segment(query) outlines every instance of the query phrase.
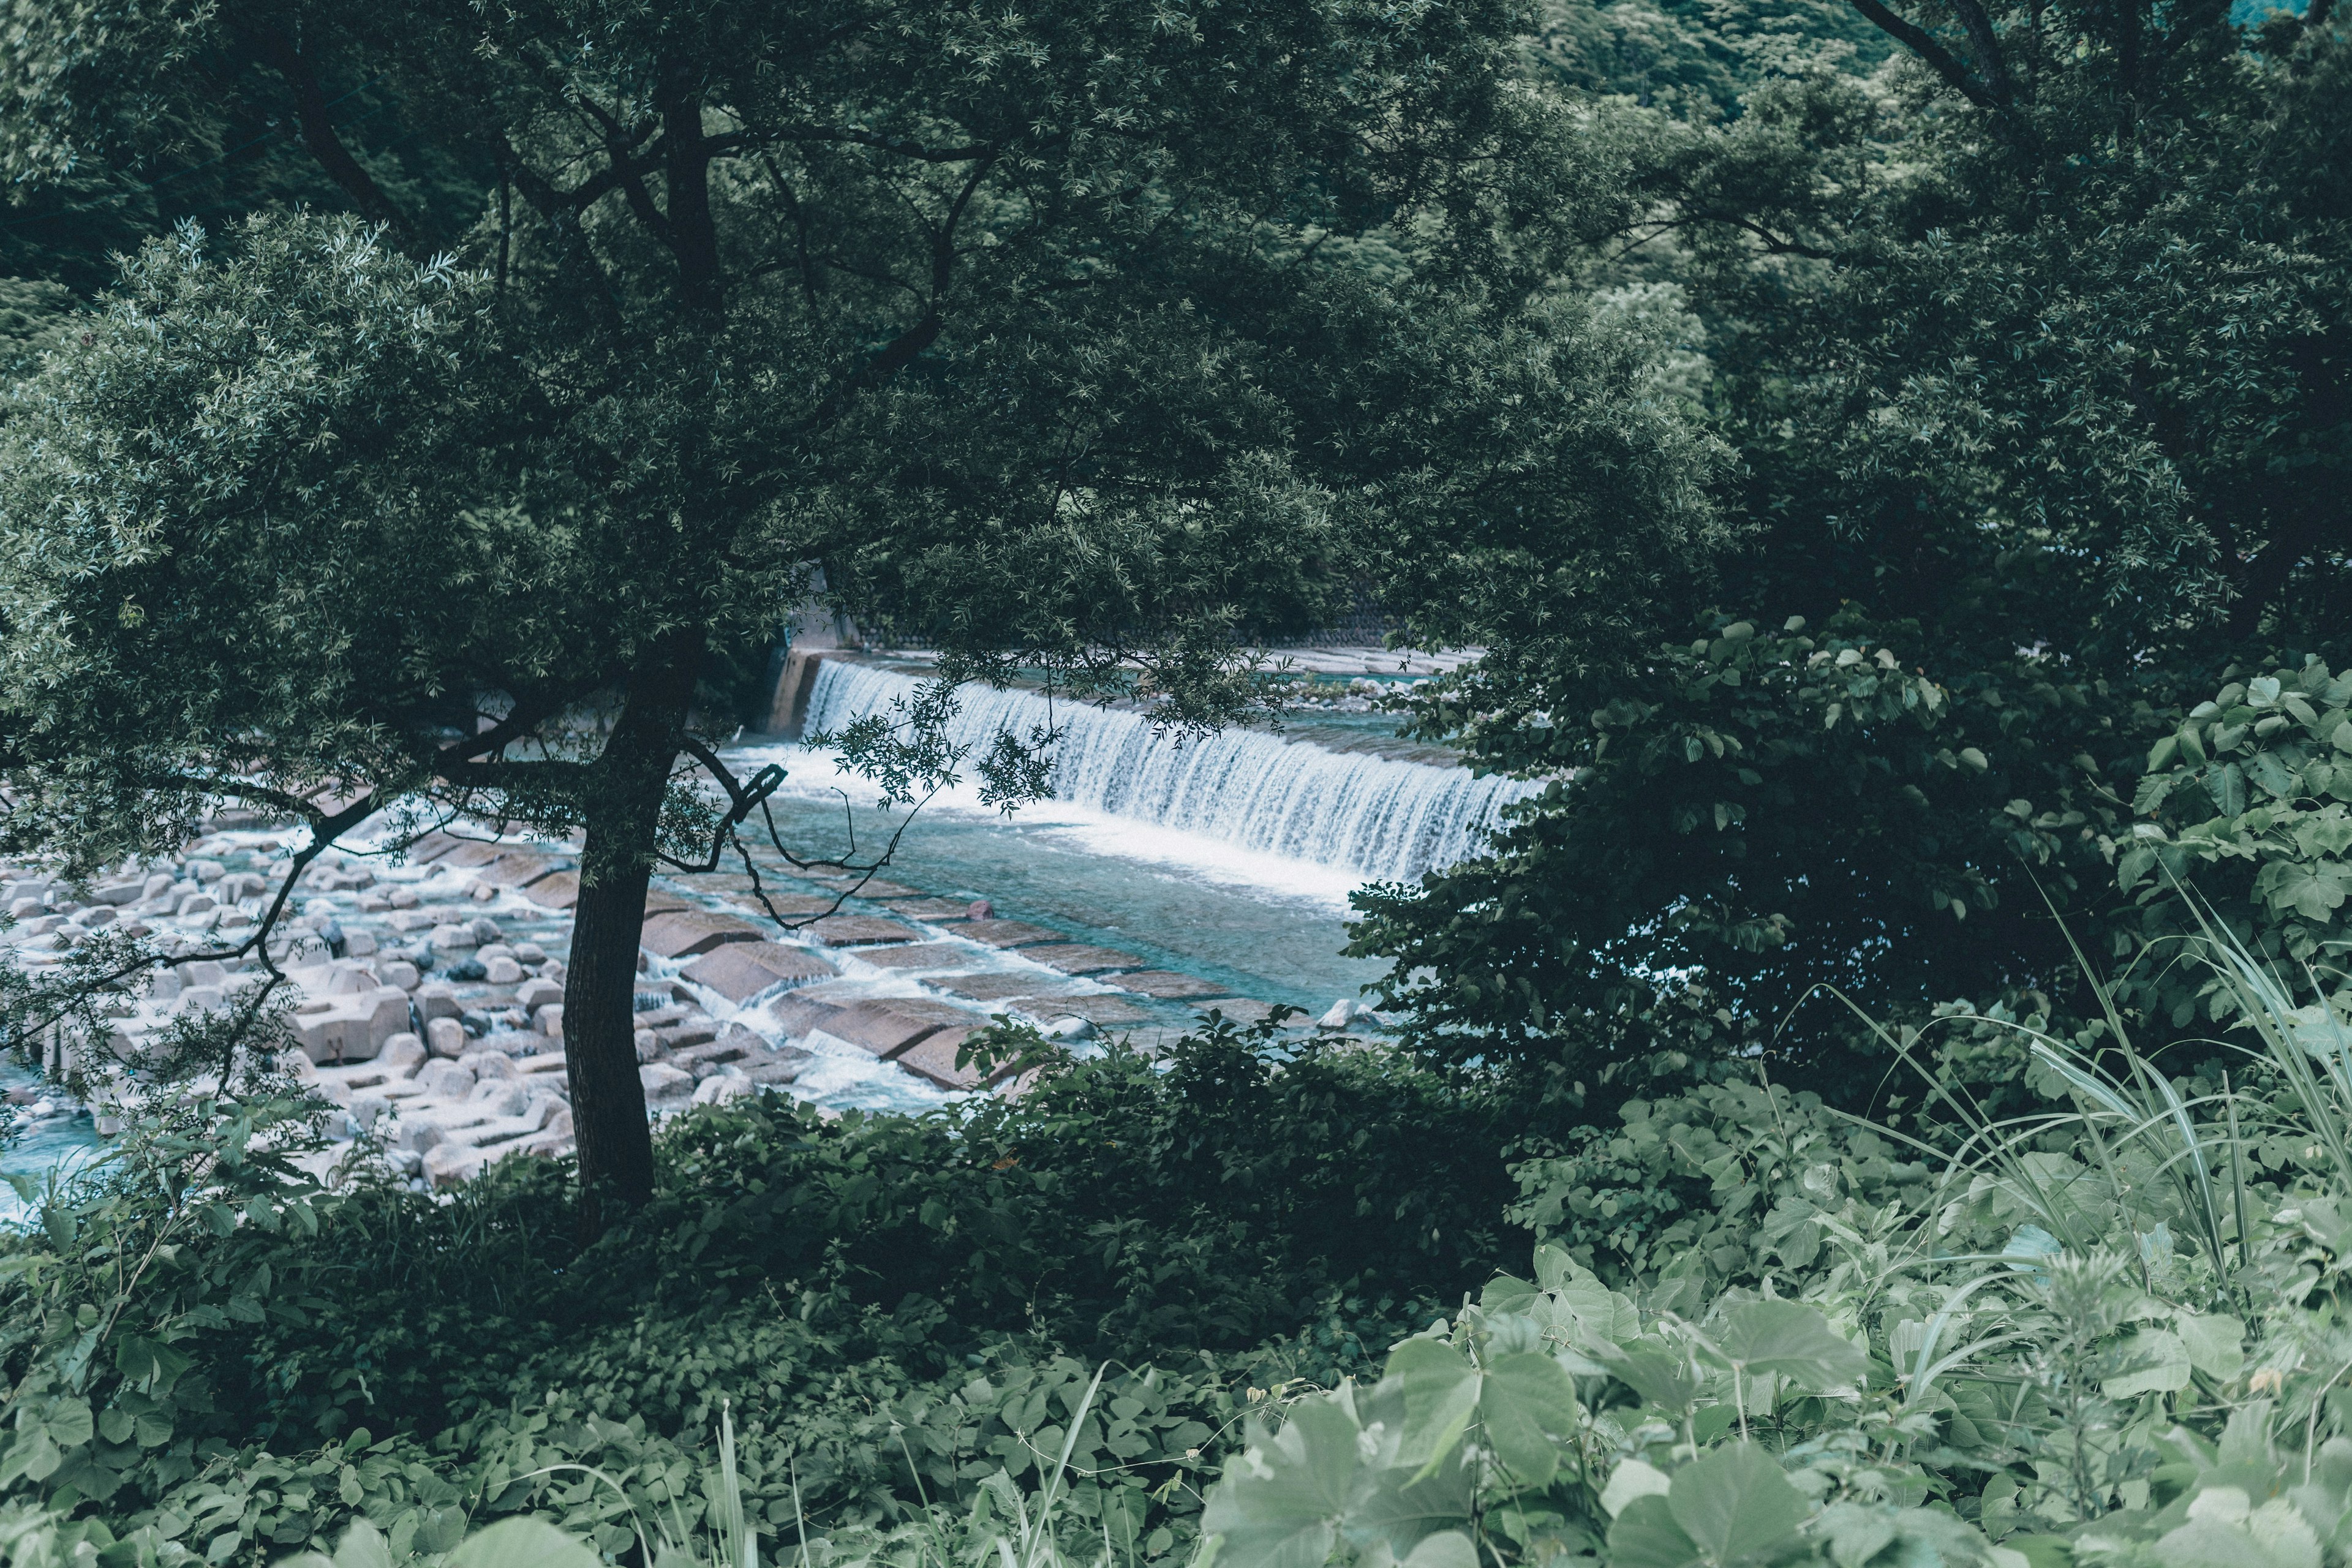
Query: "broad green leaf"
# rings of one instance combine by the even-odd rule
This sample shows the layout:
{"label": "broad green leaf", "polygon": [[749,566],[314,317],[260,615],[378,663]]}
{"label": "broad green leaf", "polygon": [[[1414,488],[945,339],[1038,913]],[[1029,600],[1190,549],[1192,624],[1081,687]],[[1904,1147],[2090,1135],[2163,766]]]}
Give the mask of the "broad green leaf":
{"label": "broad green leaf", "polygon": [[1532,1352],[1499,1357],[1487,1372],[1479,1398],[1479,1413],[1487,1442],[1507,1468],[1534,1487],[1548,1486],[1559,1470],[1563,1439],[1577,1428],[1577,1403],[1572,1380],[1550,1357]]}
{"label": "broad green leaf", "polygon": [[[393,1560],[385,1537],[364,1518],[353,1520],[333,1556],[334,1568],[392,1568]],[[537,1568],[566,1568],[564,1560],[559,1557],[536,1560]],[[525,1568],[524,1563],[518,1562],[514,1568]],[[510,1523],[537,1521],[515,1521]]]}
{"label": "broad green leaf", "polygon": [[1474,1477],[1466,1449],[1459,1446],[1426,1477],[1417,1476],[1418,1467],[1395,1465],[1372,1472],[1368,1489],[1360,1484],[1344,1520],[1344,1529],[1352,1539],[1385,1538],[1392,1552],[1404,1552],[1429,1533],[1467,1523],[1473,1511]]}
{"label": "broad green leaf", "polygon": [[428,1508],[414,1539],[417,1550],[429,1553],[453,1552],[464,1538],[468,1520],[463,1510],[454,1505]]}
{"label": "broad green leaf", "polygon": [[1704,1562],[1703,1553],[1674,1518],[1666,1495],[1652,1494],[1636,1498],[1618,1515],[1608,1531],[1606,1561],[1612,1568],[1694,1568]]}
{"label": "broad green leaf", "polygon": [[194,1363],[187,1355],[160,1342],[136,1335],[126,1335],[117,1343],[116,1366],[125,1378],[142,1392],[152,1394],[165,1391]]}
{"label": "broad green leaf", "polygon": [[2188,1385],[2193,1363],[2180,1336],[2169,1331],[2151,1328],[2140,1330],[2114,1352],[2116,1363],[2122,1370],[2103,1381],[2102,1390],[2110,1398],[2126,1398],[2151,1392],[2174,1392]]}
{"label": "broad green leaf", "polygon": [[1479,1296],[1479,1306],[1489,1315],[1526,1312],[1539,1296],[1538,1286],[1507,1274],[1500,1274],[1489,1282]]}
{"label": "broad green leaf", "polygon": [[51,1437],[60,1447],[68,1448],[89,1442],[95,1430],[91,1407],[86,1400],[77,1397],[68,1397],[58,1401],[47,1413],[44,1423]]}
{"label": "broad green leaf", "polygon": [[1765,1300],[1740,1306],[1731,1316],[1717,1342],[1727,1356],[1750,1372],[1778,1374],[1817,1393],[1850,1387],[1867,1374],[1867,1354],[1834,1332],[1820,1311],[1798,1302]]}
{"label": "broad green leaf", "polygon": [[1423,1539],[1403,1561],[1400,1568],[1479,1568],[1478,1556],[1469,1538],[1458,1531],[1448,1530],[1436,1532]]}
{"label": "broad green leaf", "polygon": [[1604,1358],[1612,1375],[1633,1389],[1650,1404],[1666,1411],[1678,1413],[1687,1408],[1697,1394],[1699,1383],[1683,1354],[1644,1343]]}
{"label": "broad green leaf", "polygon": [[1727,1564],[1777,1543],[1796,1529],[1809,1514],[1807,1504],[1778,1464],[1752,1442],[1739,1442],[1715,1450],[1675,1473],[1667,1500],[1674,1521],[1717,1564]]}
{"label": "broad green leaf", "polygon": [[1481,1380],[1463,1352],[1446,1342],[1424,1338],[1406,1341],[1391,1352],[1385,1376],[1395,1381],[1404,1399],[1403,1458],[1407,1463],[1428,1463],[1448,1453],[1465,1430],[1478,1402]]}
{"label": "broad green leaf", "polygon": [[1602,1490],[1600,1500],[1604,1510],[1613,1518],[1621,1513],[1637,1499],[1654,1495],[1664,1496],[1670,1489],[1670,1478],[1663,1471],[1639,1458],[1629,1458],[1619,1464]]}
{"label": "broad green leaf", "polygon": [[2313,858],[2340,858],[2352,848],[2352,820],[2340,806],[2332,805],[2301,821],[2294,829],[2297,847],[2305,856]]}
{"label": "broad green leaf", "polygon": [[1898,1531],[1888,1509],[1841,1502],[1824,1510],[1821,1529],[1827,1539],[1832,1561],[1841,1568],[1859,1568],[1895,1541]]}
{"label": "broad green leaf", "polygon": [[2244,1327],[2239,1319],[2219,1314],[2195,1314],[2184,1312],[2175,1320],[2175,1330],[2194,1369],[2223,1383],[2236,1376],[2242,1367]]}
{"label": "broad green leaf", "polygon": [[1242,1453],[1228,1464],[1223,1482],[1212,1491],[1202,1516],[1202,1531],[1222,1538],[1218,1559],[1229,1568],[1323,1568],[1335,1544],[1338,1521],[1347,1513],[1359,1469],[1358,1441],[1360,1430],[1353,1413],[1336,1396],[1323,1395],[1298,1402],[1278,1433],[1254,1426]]}
{"label": "broad green leaf", "polygon": [[[448,1557],[448,1568],[602,1568],[600,1556],[585,1543],[541,1519],[524,1517],[501,1521],[469,1537]],[[344,1552],[352,1546],[350,1535],[337,1555],[337,1568],[367,1568],[363,1563],[344,1561]]]}
{"label": "broad green leaf", "polygon": [[2310,864],[2274,860],[2264,867],[2256,880],[2256,891],[2276,910],[2291,910],[2315,924],[2326,924],[2347,898],[2347,868],[2336,863]]}
{"label": "broad green leaf", "polygon": [[2231,763],[2207,781],[2222,816],[2232,818],[2242,816],[2248,806],[2244,773],[2237,763]]}

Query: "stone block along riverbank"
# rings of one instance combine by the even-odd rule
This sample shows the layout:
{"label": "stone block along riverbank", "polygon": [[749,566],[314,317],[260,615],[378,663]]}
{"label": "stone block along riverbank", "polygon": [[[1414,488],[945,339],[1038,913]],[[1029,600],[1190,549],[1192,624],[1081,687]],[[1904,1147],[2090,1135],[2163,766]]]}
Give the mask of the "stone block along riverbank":
{"label": "stone block along riverbank", "polygon": [[[1248,1024],[1297,999],[1256,995],[1108,943],[1099,933],[999,917],[988,898],[944,897],[885,879],[801,872],[778,861],[744,871],[660,878],[647,899],[636,994],[638,1070],[654,1116],[760,1092],[786,1092],[826,1109],[923,1109],[962,1092],[1019,1092],[1018,1081],[989,1084],[955,1058],[965,1037],[1000,1015],[1076,1042],[1114,1034],[1152,1049],[1213,1013]],[[356,1157],[380,1159],[416,1184],[446,1187],[509,1155],[564,1155],[573,1147],[562,1038],[563,972],[580,878],[570,847],[433,832],[395,854],[327,852],[298,885],[268,951],[296,989],[288,1066],[337,1108],[327,1124],[339,1147],[316,1159],[321,1176]],[[186,955],[233,946],[251,931],[280,884],[289,856],[278,834],[223,829],[174,857],[78,890],[30,867],[0,867],[0,896],[14,921],[0,936],[28,969],[50,968],[110,925]],[[226,1006],[265,969],[253,958],[193,961],[156,971],[114,1002],[106,1047],[82,1065],[100,1081],[92,1133],[109,1131],[107,1096],[136,1082],[139,1064],[177,1017]],[[23,1082],[7,1093],[51,1126],[74,1111],[50,1087]],[[1302,1012],[1290,1025],[1343,1030],[1370,1019],[1355,1002],[1325,998],[1320,1019]],[[45,1067],[61,1072],[66,1045],[54,1039]]]}

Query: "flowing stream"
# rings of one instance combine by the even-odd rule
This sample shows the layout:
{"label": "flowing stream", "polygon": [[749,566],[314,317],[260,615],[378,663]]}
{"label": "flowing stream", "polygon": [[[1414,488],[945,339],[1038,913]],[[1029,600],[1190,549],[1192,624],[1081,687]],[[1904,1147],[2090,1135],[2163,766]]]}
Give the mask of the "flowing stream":
{"label": "flowing stream", "polygon": [[[1186,737],[1155,728],[1141,713],[1049,700],[1032,689],[966,688],[952,737],[978,752],[1002,730],[1024,737],[1045,726],[1062,731],[1054,747],[1055,795],[1061,799],[1099,812],[1349,874],[1360,880],[1409,879],[1474,853],[1502,806],[1532,792],[1531,784],[1359,751],[1334,751],[1309,741],[1249,729]],[[832,731],[913,694],[918,677],[902,669],[828,658],[820,668],[808,704],[807,729]]]}

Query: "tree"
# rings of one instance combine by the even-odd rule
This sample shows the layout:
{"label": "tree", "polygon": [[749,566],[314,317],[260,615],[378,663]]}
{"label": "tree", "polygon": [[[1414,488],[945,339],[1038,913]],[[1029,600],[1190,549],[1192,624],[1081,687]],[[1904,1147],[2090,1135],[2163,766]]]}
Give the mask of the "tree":
{"label": "tree", "polygon": [[[1596,103],[1636,198],[1578,277],[1650,300],[1687,360],[1686,395],[1738,448],[1742,469],[1718,491],[1733,548],[1680,582],[1656,577],[1621,631],[1595,637],[1564,585],[1524,572],[1517,597],[1410,604],[1424,638],[1488,643],[1491,651],[1421,710],[1424,734],[1462,743],[1475,764],[1552,781],[1484,856],[1423,885],[1370,894],[1357,951],[1387,956],[1438,1047],[1453,1055],[1636,1043],[1658,999],[1689,979],[1768,1032],[1822,982],[1898,1023],[1955,999],[2052,1006],[2076,1024],[2097,1016],[2048,897],[2160,1034],[2195,1024],[2200,1003],[2158,973],[2185,928],[2142,840],[2192,846],[2167,858],[2248,941],[2295,965],[2338,951],[2331,829],[2270,835],[2242,779],[2217,826],[2193,827],[2136,785],[2153,746],[2206,697],[2252,727],[2251,676],[2327,690],[2341,648],[2352,524],[2340,477],[2352,455],[2352,253],[2343,222],[2347,50],[2323,7],[2243,32],[2217,6],[1982,6],[1972,0],[1894,8],[1857,0],[1904,56],[1871,82],[1822,68],[1754,81],[1727,124]],[[1831,1092],[1855,1081],[1835,1024],[1793,1037],[1784,1064]],[[2332,772],[2310,787],[2275,785],[2303,813],[2326,813]],[[2258,886],[2245,860],[2279,855]]]}
{"label": "tree", "polygon": [[[1575,418],[1607,326],[1538,294],[1559,237],[1542,223],[1578,123],[1515,79],[1505,7],[1393,9],[1345,0],[1149,11],[1076,0],[1028,16],[928,3],[381,8],[248,3],[169,12],[100,0],[14,36],[1,62],[0,155],[21,180],[167,155],[232,92],[275,97],[349,212],[260,214],[215,240],[193,226],[141,252],[111,301],[13,403],[0,471],[0,609],[9,627],[0,718],[16,837],[69,847],[81,867],[177,836],[205,799],[247,798],[305,817],[320,843],[402,805],[586,832],[564,1019],[583,1183],[639,1199],[652,1170],[629,1027],[636,941],[651,866],[708,855],[754,804],[690,725],[713,649],[768,640],[818,568],[836,598],[944,651],[950,678],[1041,664],[1086,692],[1132,691],[1173,722],[1216,722],[1248,700],[1238,649],[1268,628],[1313,621],[1352,584],[1360,542],[1404,505],[1463,508],[1410,478],[1432,447],[1409,413],[1436,371],[1462,422],[1480,398],[1518,397],[1525,438],[1559,461],[1592,444]],[[443,166],[480,172],[487,209],[445,258],[434,223],[323,109],[361,86]],[[1656,426],[1612,433],[1591,465],[1640,463],[1657,510],[1601,524],[1684,556],[1706,547],[1685,473],[1705,456]],[[1464,370],[1505,350],[1529,374],[1503,387]],[[688,786],[698,764],[726,794],[719,807]]]}

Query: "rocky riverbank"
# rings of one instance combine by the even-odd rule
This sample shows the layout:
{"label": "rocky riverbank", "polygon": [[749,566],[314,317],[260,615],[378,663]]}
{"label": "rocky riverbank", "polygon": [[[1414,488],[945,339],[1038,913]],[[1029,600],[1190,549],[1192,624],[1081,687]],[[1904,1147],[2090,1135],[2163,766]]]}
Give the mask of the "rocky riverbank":
{"label": "rocky riverbank", "polygon": [[[664,879],[648,897],[636,999],[639,1071],[654,1115],[762,1091],[789,1091],[828,1109],[860,1100],[859,1089],[898,1081],[918,1104],[961,1092],[1018,1092],[1018,1083],[987,1084],[955,1058],[964,1037],[996,1015],[1012,1015],[1068,1039],[1113,1031],[1151,1047],[1213,1009],[1241,1022],[1265,1017],[1273,1004],[1047,926],[999,918],[987,900],[941,899],[889,880],[797,875],[780,864],[761,876],[772,919],[740,872]],[[576,857],[566,846],[500,842],[436,832],[395,856],[331,852],[309,868],[269,948],[299,993],[289,1022],[300,1047],[285,1063],[338,1107],[328,1128],[341,1147],[319,1160],[321,1175],[354,1158],[380,1159],[419,1184],[449,1185],[510,1154],[563,1155],[573,1146],[562,1033],[564,961],[579,885]],[[217,832],[173,858],[79,892],[30,871],[0,868],[13,925],[1,936],[30,969],[50,966],[109,925],[186,954],[233,945],[260,919],[290,857],[274,834]],[[138,1063],[177,1017],[226,1006],[263,968],[249,959],[197,961],[158,972],[115,1004],[108,1052],[135,1082]],[[1320,1022],[1343,1030],[1363,1014],[1340,1002]]]}

